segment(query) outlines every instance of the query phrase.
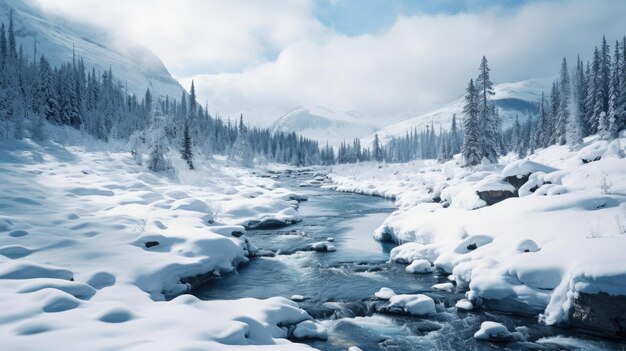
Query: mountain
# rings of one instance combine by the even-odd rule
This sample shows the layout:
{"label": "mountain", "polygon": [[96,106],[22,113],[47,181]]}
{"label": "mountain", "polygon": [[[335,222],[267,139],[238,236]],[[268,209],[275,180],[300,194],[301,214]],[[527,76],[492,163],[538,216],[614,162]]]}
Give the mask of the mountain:
{"label": "mountain", "polygon": [[287,113],[274,122],[270,127],[271,132],[296,132],[308,138],[315,139],[323,143],[327,142],[333,146],[338,146],[343,140],[350,141],[356,137],[361,138],[370,134],[376,130],[376,126],[370,121],[368,117],[354,112],[337,112],[320,106],[310,108],[304,107],[299,107]]}
{"label": "mountain", "polygon": [[[522,120],[528,117],[529,113],[534,117],[538,112],[538,101],[540,101],[542,92],[549,92],[553,79],[551,78],[544,78],[540,79],[531,79],[510,83],[506,83],[498,84],[494,86],[495,95],[493,95],[492,100],[496,106],[502,119],[502,123],[504,128],[512,125],[517,115]],[[434,123],[436,130],[441,126],[445,129],[449,129],[452,119],[452,115],[456,113],[458,123],[462,122],[464,98],[461,96],[448,104],[438,109],[383,128],[377,132],[384,144],[393,137],[403,135],[408,131],[415,128],[420,130]],[[370,136],[367,140],[371,140],[374,137]]]}
{"label": "mountain", "polygon": [[26,57],[32,60],[35,54],[35,40],[37,57],[43,54],[53,66],[72,61],[72,46],[75,47],[76,56],[83,58],[88,69],[95,67],[96,72],[103,72],[111,68],[115,77],[122,80],[122,84],[127,84],[128,90],[142,97],[149,86],[154,95],[161,96],[169,95],[178,99],[183,91],[182,87],[170,74],[159,58],[147,49],[139,45],[120,40],[97,28],[74,22],[64,18],[48,14],[24,1],[16,0],[0,0],[0,19],[8,29],[10,12],[13,8],[14,21],[17,45],[22,47]]}

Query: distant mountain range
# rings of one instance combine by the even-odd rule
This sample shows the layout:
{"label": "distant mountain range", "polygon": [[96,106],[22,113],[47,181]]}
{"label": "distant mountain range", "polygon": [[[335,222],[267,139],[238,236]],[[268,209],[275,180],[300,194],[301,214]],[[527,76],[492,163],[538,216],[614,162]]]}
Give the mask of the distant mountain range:
{"label": "distant mountain range", "polygon": [[377,128],[371,121],[369,117],[356,113],[346,113],[334,111],[324,107],[317,106],[315,107],[298,107],[282,116],[270,126],[270,130],[274,132],[296,132],[306,137],[318,140],[323,144],[327,142],[333,146],[337,146],[343,141],[351,142],[356,137],[362,138],[374,132]]}
{"label": "distant mountain range", "polygon": [[76,56],[83,58],[88,69],[95,67],[97,72],[103,72],[111,68],[115,77],[127,85],[129,91],[142,97],[148,86],[155,96],[163,96],[168,95],[179,100],[184,88],[172,77],[165,66],[157,56],[147,49],[139,45],[126,43],[122,44],[103,30],[48,14],[33,6],[29,5],[27,1],[13,0],[0,0],[0,19],[8,28],[10,11],[13,10],[16,39],[18,46],[22,46],[26,57],[32,61],[35,54],[35,40],[37,49],[37,57],[43,54],[53,66],[72,61],[72,47],[75,47]]}
{"label": "distant mountain range", "polygon": [[[492,100],[498,109],[502,122],[503,128],[510,127],[514,122],[517,115],[522,121],[530,115],[533,117],[538,113],[539,106],[538,102],[540,101],[542,92],[549,92],[552,84],[552,78],[545,78],[543,79],[531,79],[510,83],[502,83],[494,86],[495,95],[493,95]],[[393,137],[401,136],[412,129],[422,130],[433,123],[437,131],[440,126],[445,130],[450,128],[452,117],[456,113],[458,123],[462,123],[464,99],[462,96],[442,107],[433,111],[387,126],[377,131],[380,139],[385,143]],[[366,139],[371,140],[373,135]]]}

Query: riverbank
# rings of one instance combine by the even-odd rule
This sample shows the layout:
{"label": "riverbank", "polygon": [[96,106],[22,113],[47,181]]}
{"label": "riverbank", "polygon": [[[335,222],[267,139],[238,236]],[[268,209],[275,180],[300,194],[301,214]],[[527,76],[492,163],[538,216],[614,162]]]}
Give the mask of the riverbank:
{"label": "riverbank", "polygon": [[189,277],[224,274],[247,262],[256,249],[246,236],[246,227],[299,221],[297,196],[270,179],[257,177],[249,170],[228,166],[224,159],[216,158],[210,164],[197,160],[195,172],[184,171],[185,167],[177,167],[177,172],[154,174],[137,165],[129,153],[109,151],[106,145],[87,147],[64,146],[50,142],[35,143],[30,141],[2,140],[0,144],[0,301],[0,348],[8,350],[29,349],[95,350],[114,349],[200,349],[223,350],[237,349],[288,350],[311,348],[287,340],[289,327],[312,318],[294,302],[284,298],[203,301],[186,293],[191,287]]}
{"label": "riverbank", "polygon": [[[394,241],[403,244],[392,252],[391,259],[407,263],[424,258],[440,271],[450,274],[458,289],[467,290],[467,298],[477,305],[500,310],[537,316],[548,325],[572,325],[610,337],[625,337],[623,326],[598,321],[616,316],[591,314],[588,310],[609,301],[605,297],[626,295],[626,257],[622,254],[626,243],[626,161],[623,156],[626,137],[610,143],[589,137],[581,150],[571,151],[565,146],[554,146],[541,150],[521,161],[514,156],[502,158],[498,165],[485,165],[470,169],[460,167],[458,158],[441,165],[431,161],[416,161],[408,164],[386,165],[364,164],[333,167],[329,177],[334,183],[327,188],[396,198],[398,209],[373,233],[377,239]],[[581,294],[593,294],[594,298],[580,299]],[[599,331],[593,324],[608,326]]]}

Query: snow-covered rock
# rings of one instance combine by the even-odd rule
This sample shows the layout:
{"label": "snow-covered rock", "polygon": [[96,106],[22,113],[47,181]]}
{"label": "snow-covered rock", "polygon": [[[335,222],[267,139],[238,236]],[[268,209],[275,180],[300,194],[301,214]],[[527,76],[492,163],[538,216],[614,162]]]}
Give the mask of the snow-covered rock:
{"label": "snow-covered rock", "polygon": [[458,310],[467,311],[473,310],[473,304],[469,301],[466,299],[461,299],[456,302],[455,306]]}
{"label": "snow-covered rock", "polygon": [[301,339],[320,339],[324,340],[328,338],[328,333],[325,327],[318,323],[310,320],[306,320],[297,324],[292,334],[294,338]]}
{"label": "snow-covered rock", "polygon": [[375,297],[381,300],[388,300],[392,297],[396,295],[396,294],[393,290],[389,288],[384,287],[374,294]]}
{"label": "snow-covered rock", "polygon": [[416,273],[420,274],[431,273],[433,270],[431,263],[427,260],[422,259],[418,259],[416,260],[415,260],[410,264],[406,267],[406,272],[409,273]]}
{"label": "snow-covered rock", "polygon": [[452,292],[454,289],[454,284],[450,282],[445,282],[447,283],[442,283],[434,284],[432,287],[432,289],[442,291]]}
{"label": "snow-covered rock", "polygon": [[505,326],[499,323],[494,322],[490,321],[482,322],[480,329],[474,334],[474,338],[478,340],[506,340],[512,338],[512,335]]}
{"label": "snow-covered rock", "polygon": [[399,309],[411,315],[418,316],[424,316],[437,314],[434,300],[429,296],[421,294],[405,294],[401,295],[395,295],[389,298],[390,303],[388,307],[390,313]]}
{"label": "snow-covered rock", "polygon": [[317,242],[310,245],[310,249],[314,251],[321,252],[329,252],[336,251],[336,249],[334,245],[329,242]]}

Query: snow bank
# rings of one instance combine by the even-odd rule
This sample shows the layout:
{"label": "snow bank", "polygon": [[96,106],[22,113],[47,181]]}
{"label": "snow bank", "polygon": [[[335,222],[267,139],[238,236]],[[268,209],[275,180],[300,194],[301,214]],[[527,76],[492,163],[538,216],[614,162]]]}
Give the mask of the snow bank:
{"label": "snow bank", "polygon": [[27,141],[1,140],[0,145],[0,313],[0,337],[3,349],[56,349],[75,350],[98,349],[205,349],[216,350],[239,349],[246,346],[272,350],[311,349],[307,346],[287,342],[288,328],[311,318],[295,302],[282,298],[223,301],[201,301],[190,295],[178,295],[188,291],[192,285],[233,270],[256,250],[240,224],[271,219],[293,221],[299,218],[291,203],[283,199],[293,195],[253,176],[245,170],[227,167],[218,159],[207,165],[198,160],[196,172],[180,170],[175,174],[156,174],[144,171],[127,153],[87,150],[83,147],[66,147],[50,142],[38,144]]}
{"label": "snow bank", "polygon": [[[540,150],[523,161],[509,154],[497,164],[463,168],[457,159],[438,165],[430,161],[417,161],[406,164],[375,166],[367,164],[334,167],[329,177],[335,182],[331,187],[341,190],[395,197],[398,208],[373,234],[376,239],[393,241],[402,244],[391,251],[389,260],[407,264],[420,260],[432,262],[435,268],[451,274],[458,289],[468,289],[467,298],[470,304],[506,311],[534,315],[542,314],[542,320],[549,324],[567,323],[579,295],[604,293],[610,296],[626,295],[626,257],[623,253],[626,242],[626,163],[623,157],[626,137],[609,143],[594,137],[586,138],[580,151],[572,151],[566,146],[553,146]],[[489,205],[478,195],[480,191],[509,192],[514,196]],[[580,158],[594,158],[594,162],[584,163]]]}

